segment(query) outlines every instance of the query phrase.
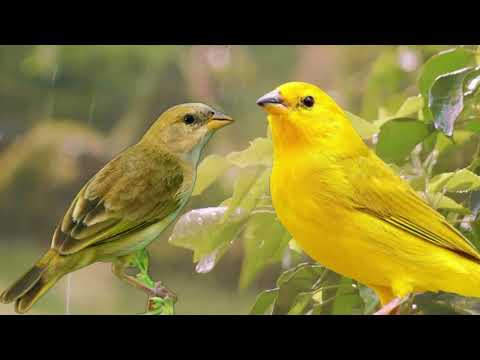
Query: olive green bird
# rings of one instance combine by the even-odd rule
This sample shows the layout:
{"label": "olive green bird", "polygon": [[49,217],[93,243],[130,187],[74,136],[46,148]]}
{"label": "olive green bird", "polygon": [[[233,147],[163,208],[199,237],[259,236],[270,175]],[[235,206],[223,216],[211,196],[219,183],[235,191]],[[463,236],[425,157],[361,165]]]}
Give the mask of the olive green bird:
{"label": "olive green bird", "polygon": [[108,163],[80,190],[54,232],[51,247],[31,269],[0,296],[0,301],[4,303],[15,302],[15,312],[26,313],[33,304],[65,275],[96,262],[111,262],[113,273],[121,279],[153,296],[165,297],[168,293],[160,284],[154,288],[149,288],[133,276],[126,274],[125,270],[133,264],[135,252],[144,248],[159,236],[169,224],[173,222],[190,198],[196,178],[196,170],[203,148],[216,130],[233,122],[231,118],[202,103],[189,103],[175,106],[164,112],[154,123],[139,142],[125,150]]}

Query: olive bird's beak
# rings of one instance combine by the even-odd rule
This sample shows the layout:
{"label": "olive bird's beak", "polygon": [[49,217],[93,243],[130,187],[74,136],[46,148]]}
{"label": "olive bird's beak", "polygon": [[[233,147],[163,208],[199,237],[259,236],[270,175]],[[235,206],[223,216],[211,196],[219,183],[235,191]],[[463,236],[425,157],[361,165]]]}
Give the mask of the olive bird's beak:
{"label": "olive bird's beak", "polygon": [[206,125],[209,130],[216,130],[221,128],[230,124],[234,121],[232,118],[224,114],[216,111],[208,121]]}
{"label": "olive bird's beak", "polygon": [[256,104],[262,107],[269,113],[276,114],[280,114],[285,113],[288,109],[285,102],[277,88],[261,97],[256,101]]}

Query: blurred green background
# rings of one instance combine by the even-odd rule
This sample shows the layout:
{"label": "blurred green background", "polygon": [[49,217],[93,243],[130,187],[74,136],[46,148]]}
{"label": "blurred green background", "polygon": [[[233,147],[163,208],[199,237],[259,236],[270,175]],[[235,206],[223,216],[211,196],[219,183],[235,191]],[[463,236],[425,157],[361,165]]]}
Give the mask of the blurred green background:
{"label": "blurred green background", "polygon": [[[394,112],[407,96],[417,95],[416,80],[420,65],[429,57],[448,46],[196,46],[0,46],[0,286],[2,290],[29,268],[49,246],[51,235],[58,221],[81,186],[104,164],[118,152],[135,142],[162,111],[175,104],[194,101],[204,102],[217,107],[237,120],[235,124],[222,130],[210,143],[204,154],[224,154],[245,148],[254,137],[264,136],[266,129],[265,114],[254,104],[257,98],[284,82],[296,80],[315,83],[328,93],[344,108],[369,120],[376,119],[380,113]],[[238,291],[238,278],[242,256],[242,246],[237,246],[224,257],[212,273],[196,275],[190,251],[168,245],[167,233],[149,247],[152,265],[152,277],[163,281],[179,295],[176,311],[180,314],[247,314],[259,290],[272,286],[281,269],[274,266],[262,274],[250,289]],[[31,314],[132,314],[144,312],[146,299],[144,295],[124,284],[111,274],[109,264],[95,264],[64,279],[32,308]],[[187,209],[216,205],[230,194],[234,174],[227,174],[204,193],[192,199]],[[13,306],[1,304],[0,314],[13,314]]]}

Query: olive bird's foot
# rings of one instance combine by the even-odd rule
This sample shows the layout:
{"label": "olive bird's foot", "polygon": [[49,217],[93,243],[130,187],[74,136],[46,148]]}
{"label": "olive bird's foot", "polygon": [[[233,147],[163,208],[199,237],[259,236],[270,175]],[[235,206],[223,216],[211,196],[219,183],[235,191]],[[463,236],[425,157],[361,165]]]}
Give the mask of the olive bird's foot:
{"label": "olive bird's foot", "polygon": [[177,297],[176,293],[164,286],[161,281],[159,281],[155,283],[155,287],[152,290],[154,294],[155,297],[159,297],[163,299],[169,298],[176,302],[177,298]]}

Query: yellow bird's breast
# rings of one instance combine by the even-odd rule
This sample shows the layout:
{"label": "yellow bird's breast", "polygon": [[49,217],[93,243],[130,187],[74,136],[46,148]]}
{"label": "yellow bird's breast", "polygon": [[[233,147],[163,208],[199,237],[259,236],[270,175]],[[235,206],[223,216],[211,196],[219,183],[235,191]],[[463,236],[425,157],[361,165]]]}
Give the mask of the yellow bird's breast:
{"label": "yellow bird's breast", "polygon": [[282,163],[274,165],[271,178],[271,187],[272,201],[280,220],[307,254],[321,264],[336,272],[359,281],[365,284],[375,284],[379,286],[390,286],[393,278],[407,272],[400,261],[396,262],[394,258],[395,246],[384,239],[375,238],[374,234],[385,234],[385,236],[395,238],[395,234],[386,234],[384,225],[379,222],[369,221],[368,216],[343,206],[341,189],[331,188],[331,183],[341,186],[341,178],[335,179],[336,175],[334,171],[325,171],[324,178],[329,180],[324,182],[318,174],[312,177],[312,171],[318,171],[302,165],[301,161],[286,166]]}
{"label": "yellow bird's breast", "polygon": [[[402,296],[413,291],[436,291],[440,290],[459,293],[471,296],[478,296],[479,292],[478,287],[469,286],[473,273],[477,279],[478,265],[452,252],[422,240],[363,212],[345,206],[346,202],[344,196],[348,196],[347,185],[342,189],[342,178],[334,168],[328,168],[307,166],[312,160],[297,158],[296,161],[274,162],[270,184],[273,205],[281,222],[308,255],[324,266],[342,275],[356,280],[368,286],[392,289],[393,293]],[[317,174],[318,168],[325,172],[321,175]]]}

